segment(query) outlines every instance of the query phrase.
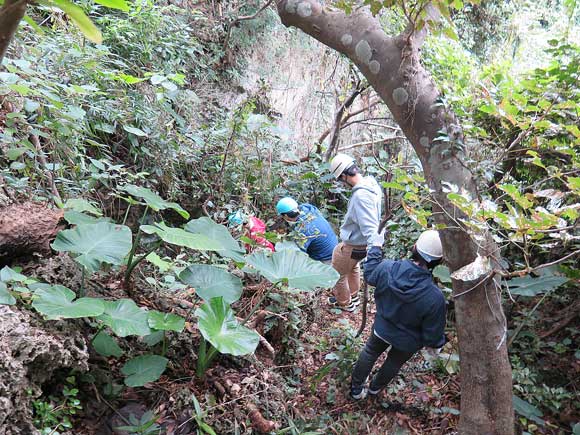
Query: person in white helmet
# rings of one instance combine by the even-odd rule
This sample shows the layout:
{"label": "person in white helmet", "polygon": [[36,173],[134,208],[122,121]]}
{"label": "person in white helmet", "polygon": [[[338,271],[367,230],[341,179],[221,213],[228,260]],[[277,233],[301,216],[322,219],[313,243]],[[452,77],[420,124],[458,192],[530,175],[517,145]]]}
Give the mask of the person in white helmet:
{"label": "person in white helmet", "polygon": [[340,230],[340,242],[333,251],[332,265],[341,276],[333,289],[333,295],[329,299],[329,304],[344,311],[354,311],[359,304],[360,276],[359,262],[366,256],[367,248],[380,223],[382,200],[382,190],[375,179],[371,176],[363,176],[352,157],[344,154],[338,154],[331,160],[330,169],[335,178],[342,181],[352,188],[352,195],[348,203],[347,212]]}
{"label": "person in white helmet", "polygon": [[[434,230],[429,230],[422,233],[411,250],[411,259],[401,260],[383,260],[382,245],[384,241],[384,234],[375,236],[364,265],[364,276],[368,283],[375,286],[376,313],[372,333],[359,357],[352,374],[351,389],[351,397],[356,400],[364,398],[367,394],[376,395],[395,377],[404,363],[423,347],[439,349],[446,343],[444,331],[446,318],[446,302],[442,292],[433,282],[432,269],[442,261],[443,251],[438,232]],[[367,389],[365,383],[377,359],[388,348],[388,355],[384,363],[371,380]]]}

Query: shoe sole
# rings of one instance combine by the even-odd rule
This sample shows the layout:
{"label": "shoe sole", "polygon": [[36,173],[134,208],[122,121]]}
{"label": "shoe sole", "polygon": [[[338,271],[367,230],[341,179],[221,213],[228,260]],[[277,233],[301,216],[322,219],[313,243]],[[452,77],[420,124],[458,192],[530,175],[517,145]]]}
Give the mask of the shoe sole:
{"label": "shoe sole", "polygon": [[343,311],[352,312],[354,312],[359,304],[360,304],[360,302],[356,303],[357,302],[352,302],[348,305],[346,306],[342,306],[335,302],[332,302],[328,301],[328,305],[329,304],[331,308],[339,309]]}

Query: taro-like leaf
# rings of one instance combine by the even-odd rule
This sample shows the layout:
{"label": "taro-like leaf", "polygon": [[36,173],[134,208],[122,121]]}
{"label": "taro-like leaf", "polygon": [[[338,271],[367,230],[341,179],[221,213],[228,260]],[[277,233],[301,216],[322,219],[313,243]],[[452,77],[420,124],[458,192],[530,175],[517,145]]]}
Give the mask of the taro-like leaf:
{"label": "taro-like leaf", "polygon": [[15,281],[16,282],[20,282],[22,283],[28,280],[26,276],[19,273],[13,269],[8,266],[4,266],[0,271],[0,281],[7,282]]}
{"label": "taro-like leaf", "polygon": [[75,300],[75,293],[71,290],[61,285],[54,285],[40,288],[34,291],[34,298],[31,306],[50,320],[70,318],[95,317],[104,313],[104,304],[101,299],[93,298],[82,298]]}
{"label": "taro-like leaf", "polygon": [[225,302],[222,297],[212,299],[204,304],[195,311],[195,315],[199,317],[199,328],[204,338],[208,341],[221,353],[236,355],[236,356],[249,354],[254,352],[259,342],[259,335],[254,331],[240,324],[235,317],[233,312],[228,303]]}
{"label": "taro-like leaf", "polygon": [[178,204],[174,202],[169,202],[165,200],[155,192],[147,188],[137,186],[130,184],[128,184],[122,187],[122,190],[137,198],[143,199],[149,207],[155,211],[158,211],[168,209],[172,209],[178,212],[183,218],[188,219],[190,214]]}
{"label": "taro-like leaf", "polygon": [[141,230],[147,234],[155,234],[161,238],[165,242],[179,246],[181,246],[196,250],[201,250],[216,251],[222,249],[221,245],[216,241],[212,239],[208,236],[203,234],[193,234],[180,228],[168,227],[162,222],[151,225],[141,225]]}
{"label": "taro-like leaf", "polygon": [[546,275],[534,278],[528,275],[527,276],[511,279],[508,283],[512,295],[532,297],[544,293],[549,292],[570,280],[566,277],[553,275]]}
{"label": "taro-like leaf", "polygon": [[104,331],[100,331],[92,340],[92,344],[96,352],[103,356],[108,357],[110,356],[119,357],[123,355],[123,351],[114,339],[113,337],[112,337]]}
{"label": "taro-like leaf", "polygon": [[185,325],[185,320],[183,317],[173,314],[168,313],[164,313],[157,311],[150,311],[148,317],[148,323],[149,327],[156,330],[171,331],[181,332]]}
{"label": "taro-like leaf", "polygon": [[244,257],[245,251],[233,237],[225,226],[218,224],[208,217],[204,217],[189,221],[185,227],[185,230],[192,233],[205,235],[220,244],[220,248],[217,252],[223,256],[241,262],[245,261]]}
{"label": "taro-like leaf", "polygon": [[117,225],[105,222],[99,222],[94,224],[79,225],[73,229],[60,231],[51,246],[57,251],[72,252],[75,256],[75,260],[82,265],[90,272],[94,272],[98,270],[102,263],[107,263],[117,265],[122,264],[123,260],[130,250],[132,243],[132,234],[130,229],[123,225]]}
{"label": "taro-like leaf", "polygon": [[214,266],[202,264],[192,264],[182,271],[179,276],[181,281],[195,288],[197,294],[202,298],[207,301],[215,297],[223,297],[227,303],[232,303],[236,301],[240,298],[242,291],[242,283],[240,279],[221,268]]}
{"label": "taro-like leaf", "polygon": [[81,213],[86,212],[93,215],[98,216],[102,216],[101,210],[94,205],[94,204],[87,200],[82,198],[70,198],[64,204],[63,208],[76,211]]}
{"label": "taro-like leaf", "polygon": [[334,286],[339,277],[339,275],[334,268],[321,262],[310,259],[308,255],[300,251],[286,250],[270,253],[262,251],[255,252],[247,257],[247,264],[250,265],[260,272],[264,277],[274,284],[282,282],[287,283],[289,287],[302,290],[313,290],[318,287],[328,288]]}
{"label": "taro-like leaf", "polygon": [[111,222],[111,219],[107,217],[94,217],[75,210],[68,210],[64,212],[64,219],[72,225],[79,225],[94,224],[100,222]]}
{"label": "taro-like leaf", "polygon": [[16,302],[16,300],[8,290],[6,285],[4,282],[0,281],[0,305],[14,305]]}
{"label": "taro-like leaf", "polygon": [[126,377],[124,383],[130,387],[136,387],[145,385],[147,383],[156,381],[165,370],[168,362],[167,358],[157,355],[144,355],[134,358],[129,361],[122,367],[121,371]]}
{"label": "taro-like leaf", "polygon": [[111,328],[115,334],[121,337],[132,335],[145,336],[152,332],[148,325],[148,312],[138,307],[132,299],[122,299],[114,302],[104,301],[104,313],[97,318]]}
{"label": "taro-like leaf", "polygon": [[520,398],[513,394],[513,401],[514,411],[518,414],[523,416],[529,420],[532,420],[538,424],[543,426],[545,423],[545,421],[539,417],[542,417],[542,412],[536,407],[524,400]]}

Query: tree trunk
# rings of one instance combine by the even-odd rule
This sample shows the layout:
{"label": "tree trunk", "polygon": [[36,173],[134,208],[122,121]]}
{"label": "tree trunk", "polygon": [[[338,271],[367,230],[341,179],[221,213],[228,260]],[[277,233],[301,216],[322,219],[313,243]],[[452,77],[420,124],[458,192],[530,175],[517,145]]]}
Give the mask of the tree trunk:
{"label": "tree trunk", "polygon": [[359,8],[348,16],[342,11],[324,7],[315,0],[277,0],[277,7],[283,25],[296,27],[328,46],[348,56],[357,66],[387,105],[419,157],[435,203],[434,212],[435,221],[448,227],[441,232],[446,262],[452,271],[458,271],[453,282],[459,341],[462,386],[460,432],[467,435],[514,434],[512,395],[512,380],[505,338],[506,330],[500,295],[491,276],[492,266],[478,268],[480,263],[474,263],[478,255],[496,262],[499,250],[488,234],[479,234],[477,244],[468,234],[459,220],[465,215],[447,200],[447,188],[468,194],[477,201],[476,187],[472,174],[464,164],[463,132],[454,113],[439,102],[440,95],[430,75],[422,66],[419,59],[419,49],[425,36],[424,32],[404,33],[395,37],[388,36],[365,8]]}
{"label": "tree trunk", "polygon": [[59,231],[65,228],[63,217],[63,211],[51,209],[44,204],[27,202],[27,203],[11,205],[0,209],[0,264],[5,264],[14,258],[35,253],[50,254],[51,250],[50,245]]}
{"label": "tree trunk", "polygon": [[24,17],[26,11],[27,1],[25,0],[6,0],[0,10],[0,65],[1,65],[5,54],[22,18]]}

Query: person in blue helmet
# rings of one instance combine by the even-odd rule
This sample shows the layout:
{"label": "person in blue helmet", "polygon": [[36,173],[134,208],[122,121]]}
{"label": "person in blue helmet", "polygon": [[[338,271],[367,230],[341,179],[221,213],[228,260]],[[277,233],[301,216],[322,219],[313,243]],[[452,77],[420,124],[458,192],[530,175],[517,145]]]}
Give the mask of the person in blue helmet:
{"label": "person in blue helmet", "polygon": [[276,208],[277,214],[282,216],[286,222],[293,226],[293,237],[295,242],[300,249],[308,254],[312,259],[323,262],[327,264],[331,263],[333,251],[338,243],[337,238],[329,222],[325,219],[317,208],[313,205],[306,203],[299,205],[292,197],[284,197],[278,201]]}

